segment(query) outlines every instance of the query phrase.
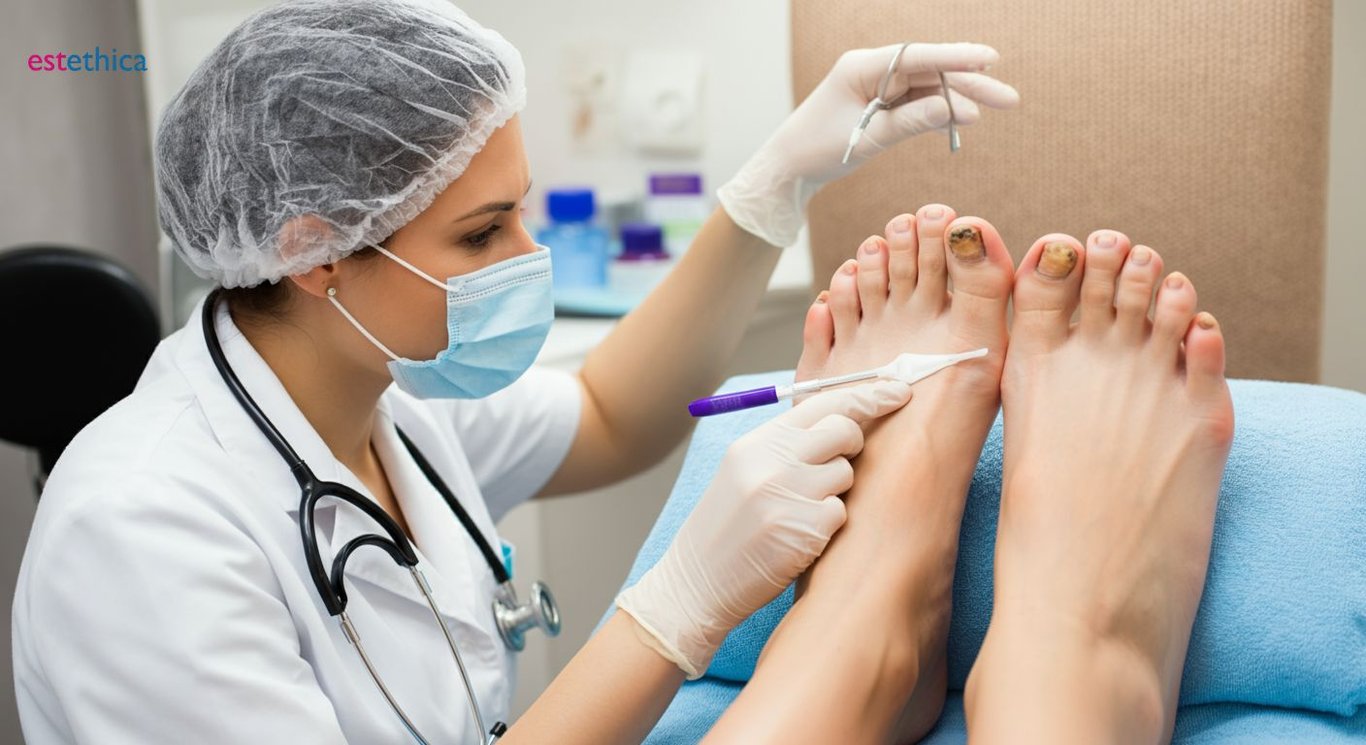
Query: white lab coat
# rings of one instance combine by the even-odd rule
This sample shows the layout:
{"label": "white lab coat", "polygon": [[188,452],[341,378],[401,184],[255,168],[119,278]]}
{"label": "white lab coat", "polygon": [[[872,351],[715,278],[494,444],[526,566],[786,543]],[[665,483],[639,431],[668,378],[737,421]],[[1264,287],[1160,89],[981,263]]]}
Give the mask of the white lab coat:
{"label": "white lab coat", "polygon": [[[297,521],[300,492],[287,467],[232,397],[210,360],[197,310],[185,327],[161,342],[134,392],[80,433],[59,460],[45,489],[26,551],[13,606],[14,673],[20,716],[28,744],[81,743],[124,745],[163,743],[404,743],[410,740],[318,596],[306,572]],[[492,620],[493,575],[470,538],[398,441],[393,424],[400,425],[440,473],[495,548],[495,519],[542,487],[563,460],[577,428],[581,393],[570,375],[534,368],[513,386],[485,400],[421,402],[391,387],[380,400],[375,424],[377,450],[414,537],[420,560],[473,679],[486,723],[507,718],[515,660],[501,642]],[[432,744],[475,742],[464,689],[439,629],[408,574],[377,548],[361,548],[348,563],[349,613],[372,657],[398,700]],[[319,477],[369,492],[330,452],[220,304],[217,327],[227,357],[252,396]],[[348,538],[376,527],[355,507],[326,500],[317,507],[317,522],[325,563]]]}

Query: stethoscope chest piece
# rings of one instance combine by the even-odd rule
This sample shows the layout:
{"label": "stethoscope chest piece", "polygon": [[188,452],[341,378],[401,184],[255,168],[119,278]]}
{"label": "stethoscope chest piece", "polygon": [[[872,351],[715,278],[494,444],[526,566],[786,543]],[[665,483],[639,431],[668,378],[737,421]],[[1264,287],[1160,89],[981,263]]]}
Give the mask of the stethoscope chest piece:
{"label": "stethoscope chest piece", "polygon": [[536,581],[531,585],[529,601],[524,604],[519,603],[515,589],[509,581],[501,584],[492,605],[497,628],[506,646],[511,650],[522,651],[525,646],[525,632],[530,629],[541,628],[547,636],[556,637],[561,629],[561,620],[556,600],[544,582]]}

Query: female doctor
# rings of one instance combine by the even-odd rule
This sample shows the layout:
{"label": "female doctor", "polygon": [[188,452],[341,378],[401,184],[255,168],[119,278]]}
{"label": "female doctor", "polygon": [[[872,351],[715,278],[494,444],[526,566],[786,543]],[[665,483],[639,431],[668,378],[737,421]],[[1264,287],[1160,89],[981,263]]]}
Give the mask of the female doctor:
{"label": "female doctor", "polygon": [[[548,609],[538,592],[530,603],[514,597],[496,535],[496,521],[526,498],[591,490],[654,464],[689,432],[681,402],[714,390],[784,246],[793,242],[811,194],[882,148],[948,122],[946,102],[933,93],[940,70],[950,70],[959,124],[978,117],[973,102],[1011,106],[1015,91],[979,73],[996,55],[980,44],[911,45],[890,84],[897,106],[875,118],[847,166],[840,157],[895,48],[850,52],[719,195],[721,204],[673,274],[570,375],[532,367],[553,316],[548,255],[527,234],[519,214],[531,182],[517,115],[525,100],[523,63],[512,45],[445,4],[407,0],[317,0],[282,4],[247,19],[206,58],[165,112],[154,147],[161,223],[185,262],[219,287],[189,322],[159,345],[134,393],[82,430],[51,473],[25,555],[14,606],[14,667],[22,723],[28,743],[481,743],[504,731],[518,635]],[[506,735],[504,743],[639,742],[686,678],[701,675],[727,631],[798,577],[841,524],[851,458],[863,444],[859,425],[900,407],[911,394],[902,383],[879,383],[814,397],[737,442],[664,560],[617,600],[620,609]]]}

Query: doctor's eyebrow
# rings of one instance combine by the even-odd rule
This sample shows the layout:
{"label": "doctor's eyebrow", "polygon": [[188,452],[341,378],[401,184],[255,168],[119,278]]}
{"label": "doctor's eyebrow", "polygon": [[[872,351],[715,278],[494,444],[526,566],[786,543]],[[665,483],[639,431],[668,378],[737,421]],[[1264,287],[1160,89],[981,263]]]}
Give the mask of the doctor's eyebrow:
{"label": "doctor's eyebrow", "polygon": [[[516,202],[503,201],[486,203],[467,214],[455,220],[454,222],[460,222],[476,216],[493,212],[505,212],[510,211],[516,207]],[[523,197],[530,193],[532,184],[529,182]]]}

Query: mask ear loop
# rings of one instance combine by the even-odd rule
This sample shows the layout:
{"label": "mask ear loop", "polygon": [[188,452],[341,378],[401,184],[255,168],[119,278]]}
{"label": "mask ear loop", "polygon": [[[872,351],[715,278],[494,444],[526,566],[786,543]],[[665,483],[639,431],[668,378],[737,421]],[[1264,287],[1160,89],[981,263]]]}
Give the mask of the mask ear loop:
{"label": "mask ear loop", "polygon": [[376,250],[407,269],[423,279],[446,292],[450,292],[450,288],[447,283],[436,279],[410,263],[380,246],[373,245]]}
{"label": "mask ear loop", "polygon": [[[359,332],[393,361],[398,361],[402,359],[376,338],[351,314],[346,310],[336,298],[336,287],[329,287],[326,292],[329,300]],[[404,267],[422,279],[437,287],[445,292],[450,292],[449,285],[432,277],[425,272],[381,246],[371,244],[372,248]]]}
{"label": "mask ear loop", "polygon": [[364,327],[359,321],[352,316],[336,298],[336,287],[330,287],[326,290],[328,299],[360,333],[385,354],[396,362],[402,360],[368,331]]}

